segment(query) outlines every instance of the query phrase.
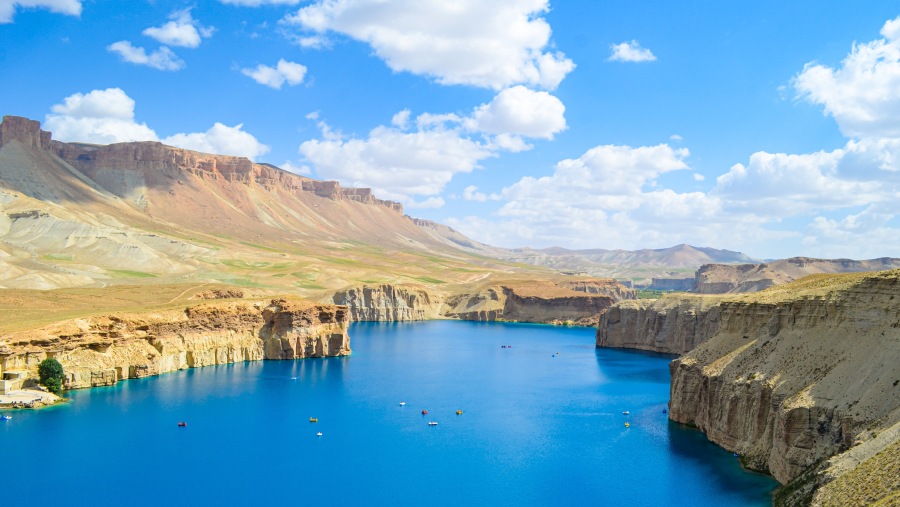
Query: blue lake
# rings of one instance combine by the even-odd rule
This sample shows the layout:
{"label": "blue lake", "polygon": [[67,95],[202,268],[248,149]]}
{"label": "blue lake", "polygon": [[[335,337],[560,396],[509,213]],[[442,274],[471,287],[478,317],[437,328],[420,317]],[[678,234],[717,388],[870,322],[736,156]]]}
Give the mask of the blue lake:
{"label": "blue lake", "polygon": [[594,348],[594,329],[531,325],[436,321],[406,324],[353,324],[350,330],[352,357],[258,362],[196,369],[69,393],[72,403],[36,411],[10,412],[15,418],[0,424],[0,451],[7,468],[2,497],[39,500],[42,491],[65,505],[550,505],[687,505],[738,506],[769,505],[775,480],[742,470],[733,455],[709,443],[700,432],[669,422],[665,414],[669,385],[668,356]]}

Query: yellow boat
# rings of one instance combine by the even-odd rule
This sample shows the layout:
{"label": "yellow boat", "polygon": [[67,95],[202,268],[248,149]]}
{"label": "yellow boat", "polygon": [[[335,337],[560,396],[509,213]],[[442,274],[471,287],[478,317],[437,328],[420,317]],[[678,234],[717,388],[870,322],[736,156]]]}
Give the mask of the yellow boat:
{"label": "yellow boat", "polygon": [[629,422],[625,422],[624,425],[626,427],[630,427],[630,423]]}
{"label": "yellow boat", "polygon": [[317,423],[318,421],[318,419],[313,417],[310,417],[309,421],[312,423]]}
{"label": "yellow boat", "polygon": [[457,409],[456,414],[459,415],[463,414],[463,411],[462,410],[458,410]]}

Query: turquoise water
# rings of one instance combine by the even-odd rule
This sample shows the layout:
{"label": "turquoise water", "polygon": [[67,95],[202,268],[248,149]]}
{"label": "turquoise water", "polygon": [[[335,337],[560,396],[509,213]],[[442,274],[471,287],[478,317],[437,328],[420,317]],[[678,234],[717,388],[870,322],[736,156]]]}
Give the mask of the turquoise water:
{"label": "turquoise water", "polygon": [[37,411],[12,412],[14,419],[0,423],[0,453],[13,479],[3,481],[3,498],[37,498],[42,490],[67,505],[600,505],[682,505],[738,506],[769,505],[773,479],[742,471],[734,456],[707,442],[701,433],[670,422],[662,412],[668,399],[668,356],[594,348],[593,329],[438,321],[410,324],[354,324],[351,328],[352,357],[258,362],[196,369],[71,393],[72,403]]}

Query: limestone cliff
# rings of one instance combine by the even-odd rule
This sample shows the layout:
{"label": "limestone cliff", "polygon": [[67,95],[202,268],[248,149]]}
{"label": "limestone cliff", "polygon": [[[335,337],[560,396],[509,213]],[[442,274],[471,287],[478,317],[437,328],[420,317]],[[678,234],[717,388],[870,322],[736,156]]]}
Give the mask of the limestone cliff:
{"label": "limestone cliff", "polygon": [[668,295],[657,300],[638,300],[622,301],[610,307],[608,311],[601,316],[598,327],[596,343],[597,347],[628,348],[675,354],[684,354],[718,332],[721,297],[711,296],[677,295]]}
{"label": "limestone cliff", "polygon": [[70,320],[35,330],[15,333],[0,337],[0,373],[9,370],[25,370],[35,376],[38,363],[49,356],[60,360],[66,373],[65,388],[70,389],[114,384],[123,379],[143,377],[194,367],[267,359],[291,359],[346,355],[350,353],[346,309],[338,306],[315,304],[296,299],[276,299],[267,301],[210,302],[182,309],[143,314],[107,315]]}
{"label": "limestone cliff", "polygon": [[614,303],[614,298],[608,295],[580,292],[554,284],[533,282],[529,283],[508,284],[484,287],[478,290],[455,295],[448,298],[444,315],[451,318],[479,321],[502,321],[582,325],[596,325],[600,316]]}
{"label": "limestone cliff", "polygon": [[334,304],[347,306],[350,321],[395,322],[425,320],[436,318],[439,314],[442,301],[440,297],[430,293],[420,286],[395,286],[387,284],[372,286],[365,285],[344,289],[335,293],[331,299]]}
{"label": "limestone cliff", "polygon": [[714,442],[741,455],[746,465],[768,472],[784,484],[823,460],[857,447],[872,439],[876,433],[900,423],[900,269],[873,274],[818,275],[756,293],[724,298],[716,311],[705,311],[713,335],[670,365],[672,377],[669,415],[672,420],[696,425]]}

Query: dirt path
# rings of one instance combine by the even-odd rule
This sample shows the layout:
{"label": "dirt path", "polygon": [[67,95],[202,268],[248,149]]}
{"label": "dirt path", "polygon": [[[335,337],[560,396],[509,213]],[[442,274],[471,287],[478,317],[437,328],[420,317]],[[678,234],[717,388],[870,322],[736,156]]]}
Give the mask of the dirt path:
{"label": "dirt path", "polygon": [[167,304],[171,304],[183,296],[188,292],[209,285],[209,283],[205,283],[198,285],[189,287],[171,299]]}

